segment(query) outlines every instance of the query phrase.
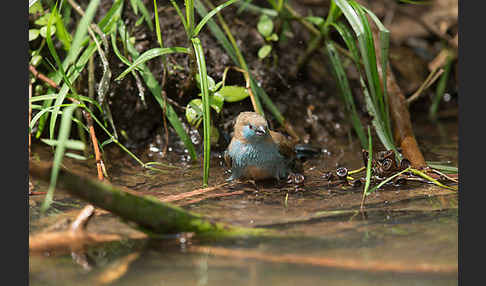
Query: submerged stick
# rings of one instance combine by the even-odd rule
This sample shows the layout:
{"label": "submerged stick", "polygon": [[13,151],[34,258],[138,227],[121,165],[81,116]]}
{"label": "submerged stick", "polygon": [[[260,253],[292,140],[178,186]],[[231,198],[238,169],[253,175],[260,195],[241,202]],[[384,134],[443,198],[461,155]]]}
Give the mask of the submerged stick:
{"label": "submerged stick", "polygon": [[[113,185],[80,176],[64,169],[60,169],[57,186],[72,195],[82,199],[98,207],[109,211],[125,220],[133,222],[140,226],[143,230],[152,234],[169,234],[185,232],[192,232],[202,237],[223,238],[227,238],[241,236],[256,236],[275,235],[274,231],[263,229],[237,227],[221,223],[213,222],[198,215],[187,211],[179,207],[164,203],[151,196],[141,196],[123,191]],[[51,164],[42,164],[31,162],[29,171],[32,177],[48,181],[50,177],[51,168]]]}

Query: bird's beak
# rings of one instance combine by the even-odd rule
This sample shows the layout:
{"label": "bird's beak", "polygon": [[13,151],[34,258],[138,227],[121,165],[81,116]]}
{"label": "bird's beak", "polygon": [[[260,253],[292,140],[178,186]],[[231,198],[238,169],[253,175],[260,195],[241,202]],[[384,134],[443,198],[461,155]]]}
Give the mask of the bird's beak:
{"label": "bird's beak", "polygon": [[261,126],[257,127],[255,131],[256,135],[261,136],[267,135],[266,134],[267,132],[265,127],[264,126]]}

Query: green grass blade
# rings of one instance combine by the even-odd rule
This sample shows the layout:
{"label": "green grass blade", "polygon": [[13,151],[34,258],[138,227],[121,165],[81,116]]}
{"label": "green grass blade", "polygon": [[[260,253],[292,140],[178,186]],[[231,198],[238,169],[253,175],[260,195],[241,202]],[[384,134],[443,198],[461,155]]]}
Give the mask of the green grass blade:
{"label": "green grass blade", "polygon": [[145,21],[149,27],[150,31],[153,31],[153,24],[148,10],[142,0],[136,0],[138,8],[140,11]]}
{"label": "green grass blade", "polygon": [[224,8],[240,0],[230,0],[218,6],[209,12],[198,24],[195,28],[192,35],[194,37],[196,37],[207,22],[215,15]]}
{"label": "green grass blade", "polygon": [[76,105],[72,105],[65,108],[62,115],[58,138],[58,142],[57,146],[55,150],[54,159],[51,173],[50,184],[45,198],[41,207],[42,212],[46,211],[50,206],[53,200],[53,196],[57,181],[59,171],[62,161],[66,147],[66,143],[68,139],[70,131],[72,120],[71,122],[72,115],[74,111],[78,106]]}
{"label": "green grass blade", "polygon": [[106,34],[110,34],[116,30],[115,25],[120,17],[121,17],[121,12],[123,8],[123,5],[124,1],[122,0],[118,0],[114,1],[111,7],[100,22],[99,21],[98,25],[102,31]]}
{"label": "green grass blade", "polygon": [[[57,3],[53,9],[48,20],[46,37],[46,41],[49,51],[51,55],[54,59],[59,69],[59,73],[61,74],[65,81],[66,86],[71,84],[68,80],[59,56],[55,48],[52,40],[50,31],[53,24],[54,19],[57,14]],[[50,129],[49,138],[52,139],[54,135],[54,130],[59,110],[59,108],[55,108],[51,116],[50,125]],[[62,103],[67,93],[68,89],[69,88],[65,88],[66,93],[59,93],[55,101],[55,105],[58,105]]]}
{"label": "green grass blade", "polygon": [[196,57],[200,82],[200,89],[202,93],[203,110],[204,150],[203,173],[203,187],[206,187],[208,184],[209,173],[210,155],[210,150],[211,146],[210,142],[211,138],[211,125],[209,97],[209,92],[205,59],[203,50],[199,38],[193,38],[192,41]]}
{"label": "green grass blade", "polygon": [[343,13],[357,36],[364,34],[364,28],[357,13],[356,12],[349,4],[347,0],[333,0],[335,3]]}
{"label": "green grass blade", "polygon": [[366,169],[366,180],[363,193],[363,196],[367,196],[369,194],[368,191],[371,181],[372,153],[372,143],[370,127],[368,125],[368,159]]}
{"label": "green grass blade", "polygon": [[[116,43],[117,37],[117,30],[115,30],[111,37],[112,48],[115,54],[121,62],[122,61],[125,65],[129,66],[132,64],[119,50]],[[132,71],[132,75],[134,72],[135,71]]]}
{"label": "green grass blade", "polygon": [[[372,32],[364,8],[354,1],[339,0],[335,0],[336,4],[341,10],[354,31],[358,40],[358,44],[365,75],[367,82],[361,77],[360,82],[363,88],[368,111],[373,118],[373,124],[380,139],[387,149],[392,150],[399,155],[394,144],[388,108],[388,100],[385,99],[386,93],[382,88],[377,66],[376,54]],[[385,67],[387,65],[389,34],[388,30],[381,24],[375,16],[370,14],[370,16],[377,24],[380,30],[380,43],[382,55],[382,62]],[[386,69],[382,67],[382,75],[386,75]]]}
{"label": "green grass blade", "polygon": [[[39,112],[32,118],[30,124],[29,123],[29,128],[32,130],[39,119],[45,114],[49,112],[53,112],[53,109],[59,107],[64,107],[72,105],[73,104],[59,104],[61,105],[57,105],[45,107],[43,106]],[[62,112],[57,112],[60,113]]]}
{"label": "green grass blade", "polygon": [[137,2],[141,0],[129,0],[131,8],[132,8],[135,15],[138,15],[138,7]]}
{"label": "green grass blade", "polygon": [[[107,130],[104,124],[100,122],[100,121],[93,113],[90,109],[86,108],[84,109],[90,114],[93,119],[104,132],[111,138],[106,141],[102,143],[104,143],[110,140],[117,145],[130,156],[141,165],[145,168],[145,164],[135,155],[130,151],[123,145],[121,144],[115,136]],[[102,150],[103,145],[101,145],[99,141],[98,143],[99,145]]]}
{"label": "green grass blade", "polygon": [[328,32],[329,25],[336,23],[337,20],[342,13],[342,12],[336,5],[335,1],[330,1],[330,5],[327,17],[324,24],[324,29],[325,33],[329,33]]}
{"label": "green grass blade", "polygon": [[236,3],[239,7],[237,14],[239,14],[242,12],[248,10],[246,11],[254,12],[258,14],[264,14],[270,17],[276,17],[278,16],[278,12],[272,9],[265,8],[255,5],[251,3],[247,0],[242,3]]}
{"label": "green grass blade", "polygon": [[64,50],[69,51],[71,47],[71,36],[67,31],[62,18],[60,14],[56,12],[56,18],[57,18],[55,23],[56,25],[56,35],[57,37],[61,42],[63,44]]}
{"label": "green grass blade", "polygon": [[[98,0],[91,0],[85,14],[81,19],[77,27],[70,49],[62,65],[50,37],[50,28],[52,24],[53,17],[57,10],[57,6],[54,7],[53,12],[50,17],[47,29],[48,29],[46,40],[50,53],[54,58],[59,69],[58,75],[65,79],[65,83],[69,87],[65,87],[63,93],[59,92],[59,95],[55,102],[55,105],[59,105],[64,100],[68,90],[70,88],[70,82],[67,78],[67,75],[64,71],[70,64],[74,62],[81,51],[83,42],[86,36],[88,27],[93,18],[100,1]],[[50,139],[52,139],[59,109],[55,109],[51,116],[50,125]]]}
{"label": "green grass blade", "polygon": [[189,39],[192,38],[195,24],[194,5],[194,0],[184,0],[186,8],[185,7],[186,14],[186,18],[187,26],[186,33]]}
{"label": "green grass blade", "polygon": [[[162,91],[160,86],[154,76],[147,67],[143,63],[140,66],[141,71],[141,75],[150,91],[157,101],[163,110],[166,110],[165,115],[188,150],[190,155],[193,160],[197,158],[197,154],[190,138],[184,129],[176,113],[171,105],[165,101],[165,99],[161,97]],[[139,53],[132,44],[127,41],[125,37],[128,37],[124,23],[120,20],[118,24],[119,33],[122,39],[122,41],[127,43],[127,49],[133,58],[139,58]]]}
{"label": "green grass blade", "polygon": [[[239,65],[239,61],[237,53],[231,43],[226,36],[219,26],[215,23],[213,19],[207,21],[207,25],[210,30],[212,34],[222,46],[231,58],[235,64]],[[198,13],[201,17],[205,17],[208,13],[207,10],[200,0],[195,0],[195,7]]]}
{"label": "green grass blade", "polygon": [[[103,18],[99,23],[99,27],[106,33],[113,27],[113,25],[120,16],[123,5],[123,0],[116,0]],[[75,67],[71,66],[67,73],[70,82],[74,82],[80,73],[83,69],[85,64],[95,51],[95,44],[91,43],[89,47],[85,49],[85,50],[78,60],[74,66]],[[55,106],[60,106],[60,102],[62,102],[67,94],[68,87],[64,85],[58,93],[58,102]],[[46,116],[40,117],[39,123],[38,130],[36,134],[36,138],[39,138],[44,128],[46,120]],[[58,72],[50,77],[55,83],[59,85],[64,73]],[[44,101],[44,107],[47,108],[53,104],[53,100]],[[67,63],[66,58],[63,63],[62,67],[67,67]],[[60,112],[57,109],[56,113]]]}
{"label": "green grass blade", "polygon": [[189,52],[190,51],[186,48],[182,47],[172,47],[168,48],[154,48],[147,51],[142,54],[125,70],[116,78],[115,79],[116,81],[120,80],[126,76],[127,74],[133,70],[146,62],[151,59],[168,54],[175,53],[184,53],[188,54]]}
{"label": "green grass blade", "polygon": [[356,67],[359,71],[361,70],[359,52],[355,40],[352,35],[348,28],[343,23],[339,22],[337,23],[331,23],[330,25],[336,29],[341,36],[351,54]]}
{"label": "green grass blade", "polygon": [[382,73],[381,75],[383,86],[383,109],[384,107],[383,118],[384,122],[386,123],[387,133],[392,134],[391,127],[391,123],[388,105],[387,78],[388,59],[390,38],[390,32],[381,22],[376,15],[365,7],[361,7],[370,17],[374,22],[378,28],[379,32],[381,63],[381,69]]}
{"label": "green grass blade", "polygon": [[359,139],[361,143],[362,148],[367,148],[367,142],[363,127],[357,113],[354,101],[347,77],[338,54],[332,42],[330,41],[326,41],[326,49],[332,64],[333,70],[337,79],[338,84],[341,91],[341,96],[344,102],[350,118],[350,120]]}
{"label": "green grass blade", "polygon": [[159,19],[157,5],[157,1],[155,0],[153,2],[154,8],[155,20],[156,32],[157,40],[159,44],[160,48],[162,48],[164,47],[161,33]]}
{"label": "green grass blade", "polygon": [[410,167],[409,167],[391,176],[384,180],[379,184],[375,186],[371,189],[370,188],[369,194],[370,194],[381,187],[382,186],[390,181],[396,177],[406,172],[408,172],[410,171]]}
{"label": "green grass blade", "polygon": [[385,132],[386,128],[383,124],[383,121],[379,120],[379,115],[376,110],[376,107],[371,100],[371,96],[369,94],[364,82],[363,78],[361,76],[360,81],[363,91],[368,112],[373,118],[372,123],[379,138],[382,143],[387,150],[393,150],[397,156],[397,158],[401,158],[401,154],[397,150],[393,142]]}
{"label": "green grass blade", "polygon": [[411,168],[410,167],[410,171],[414,174],[419,176],[441,187],[456,191],[459,190],[455,187],[446,186],[435,179],[429,176],[423,172],[419,170]]}
{"label": "green grass blade", "polygon": [[33,103],[31,102],[42,101],[46,100],[55,99],[57,96],[57,94],[44,94],[46,95],[36,96],[31,97],[30,102]]}
{"label": "green grass blade", "polygon": [[91,0],[86,9],[85,14],[81,19],[79,23],[75,32],[71,46],[71,48],[66,56],[64,64],[65,69],[76,60],[77,56],[80,54],[83,44],[86,40],[88,38],[87,34],[88,28],[92,21],[99,5],[101,0]]}
{"label": "green grass blade", "polygon": [[450,173],[458,173],[459,171],[459,169],[457,167],[445,165],[435,163],[431,162],[427,162],[427,165],[432,168],[435,169],[442,171],[444,171]]}
{"label": "green grass blade", "polygon": [[[76,150],[80,150],[81,151],[85,149],[85,145],[83,141],[77,140],[67,139],[64,143],[65,148],[70,149]],[[50,146],[58,146],[60,145],[60,141],[58,140],[42,139],[40,140]]]}
{"label": "green grass blade", "polygon": [[183,25],[186,32],[187,34],[188,30],[188,25],[184,16],[182,13],[182,12],[178,5],[175,1],[176,0],[170,0],[170,1],[172,5],[175,9]]}

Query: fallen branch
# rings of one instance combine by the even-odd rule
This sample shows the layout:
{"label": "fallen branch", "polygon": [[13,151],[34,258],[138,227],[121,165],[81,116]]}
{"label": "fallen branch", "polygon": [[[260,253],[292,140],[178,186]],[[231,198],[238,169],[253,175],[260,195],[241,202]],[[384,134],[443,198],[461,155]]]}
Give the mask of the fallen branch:
{"label": "fallen branch", "polygon": [[85,231],[87,224],[87,223],[94,213],[95,208],[91,205],[86,205],[81,211],[78,215],[74,222],[70,225],[70,231],[73,232],[81,232]]}
{"label": "fallen branch", "polygon": [[[99,234],[81,231],[83,232],[62,231],[60,232],[50,232],[40,233],[30,236],[29,237],[29,253],[42,253],[46,251],[55,251],[63,253],[66,252],[71,252],[82,251],[85,246],[95,244],[110,242],[119,241],[125,238],[117,234]],[[132,235],[129,239],[143,239],[148,237],[144,234],[137,235]]]}
{"label": "fallen branch", "polygon": [[[202,237],[221,238],[225,238],[245,236],[274,236],[278,235],[274,231],[263,229],[238,227],[216,222],[210,221],[196,214],[187,211],[179,207],[162,202],[153,197],[135,195],[131,193],[125,192],[110,184],[83,177],[61,168],[59,173],[57,186],[72,195],[87,201],[95,206],[109,211],[125,220],[136,223],[141,229],[153,235],[160,234],[170,234],[188,232],[192,232]],[[29,172],[32,176],[42,180],[48,181],[50,179],[51,165],[31,162]]]}

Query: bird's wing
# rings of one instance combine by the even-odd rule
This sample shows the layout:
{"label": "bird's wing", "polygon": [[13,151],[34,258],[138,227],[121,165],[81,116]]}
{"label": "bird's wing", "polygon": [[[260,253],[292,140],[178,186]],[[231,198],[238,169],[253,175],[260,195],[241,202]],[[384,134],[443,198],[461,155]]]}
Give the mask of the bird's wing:
{"label": "bird's wing", "polygon": [[294,155],[294,146],[293,142],[286,137],[280,133],[273,131],[270,130],[270,134],[273,140],[279,147],[279,151],[280,153],[288,158],[292,158]]}
{"label": "bird's wing", "polygon": [[228,168],[231,168],[232,166],[232,159],[230,155],[229,154],[228,149],[224,151],[223,158]]}

